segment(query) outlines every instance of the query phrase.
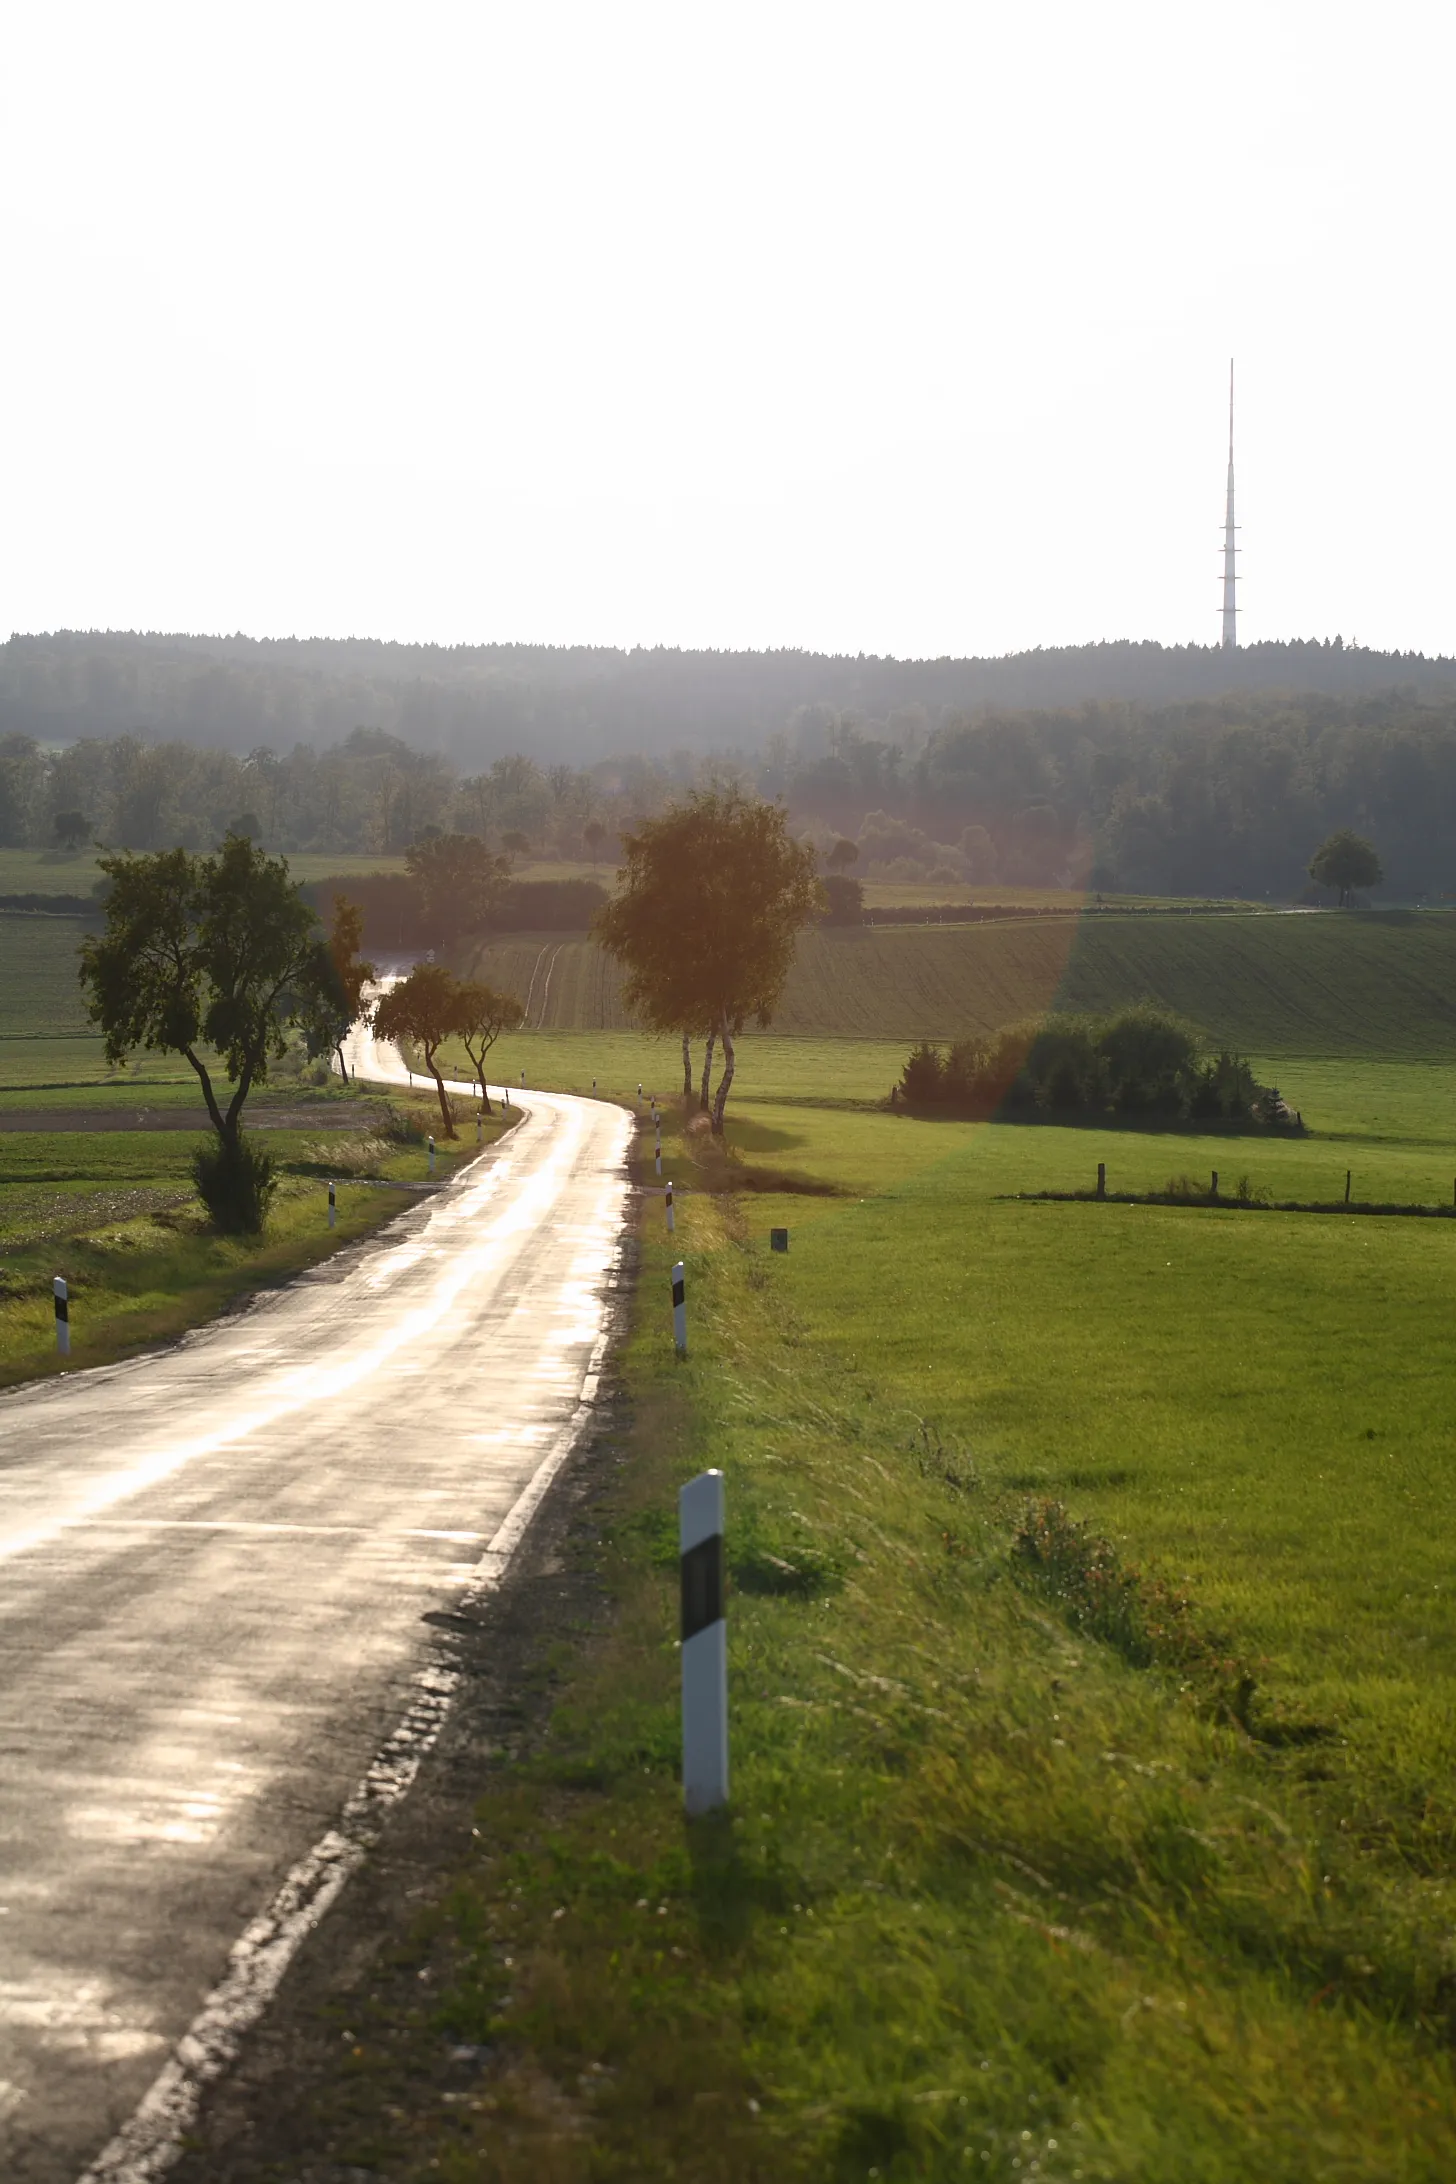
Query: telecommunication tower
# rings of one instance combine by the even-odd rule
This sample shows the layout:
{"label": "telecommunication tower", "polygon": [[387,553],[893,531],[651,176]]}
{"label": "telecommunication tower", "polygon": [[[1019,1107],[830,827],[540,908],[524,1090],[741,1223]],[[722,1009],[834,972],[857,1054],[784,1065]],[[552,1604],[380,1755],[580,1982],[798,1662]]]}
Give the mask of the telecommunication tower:
{"label": "telecommunication tower", "polygon": [[1229,393],[1229,437],[1223,565],[1222,644],[1225,649],[1237,648],[1236,624],[1238,611],[1235,601],[1236,583],[1235,556],[1240,551],[1235,544],[1235,494],[1233,440],[1234,368],[1231,358]]}

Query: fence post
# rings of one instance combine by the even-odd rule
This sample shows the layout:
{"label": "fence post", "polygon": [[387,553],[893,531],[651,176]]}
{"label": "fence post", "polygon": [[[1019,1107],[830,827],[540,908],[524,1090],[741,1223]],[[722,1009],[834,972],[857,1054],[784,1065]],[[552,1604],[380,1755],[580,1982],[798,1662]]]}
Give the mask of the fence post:
{"label": "fence post", "polygon": [[1106,1170],[1105,1163],[1099,1161],[1097,1169],[1097,1186],[1096,1195],[1099,1200],[1104,1199],[1106,1194]]}
{"label": "fence post", "polygon": [[675,1233],[675,1218],[672,1180],[669,1179],[666,1186],[666,1221],[667,1231],[670,1235]]}
{"label": "fence post", "polygon": [[328,1227],[332,1230],[336,1224],[336,1193],[334,1180],[330,1179],[328,1186]]}
{"label": "fence post", "polygon": [[685,1267],[683,1262],[676,1262],[672,1269],[672,1297],[675,1346],[679,1355],[686,1355]]}
{"label": "fence post", "polygon": [[68,1292],[68,1284],[64,1277],[56,1276],[53,1281],[53,1287],[57,1350],[62,1357],[70,1356],[70,1338]]}
{"label": "fence post", "polygon": [[681,1612],[682,1777],[685,1809],[693,1817],[726,1803],[729,1791],[725,1593],[724,1474],[715,1468],[696,1477],[681,1489],[679,1497]]}

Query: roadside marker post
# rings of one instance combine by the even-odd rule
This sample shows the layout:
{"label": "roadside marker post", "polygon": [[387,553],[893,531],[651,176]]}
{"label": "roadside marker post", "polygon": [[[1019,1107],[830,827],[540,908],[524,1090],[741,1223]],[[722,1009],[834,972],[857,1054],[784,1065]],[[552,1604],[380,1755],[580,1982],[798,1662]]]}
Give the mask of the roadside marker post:
{"label": "roadside marker post", "polygon": [[328,1226],[332,1231],[336,1224],[336,1192],[334,1179],[330,1179],[328,1186]]}
{"label": "roadside marker post", "polygon": [[686,1355],[685,1267],[683,1262],[676,1262],[672,1269],[672,1298],[675,1347],[679,1355]]}
{"label": "roadside marker post", "polygon": [[432,1177],[435,1173],[436,1143],[432,1133],[428,1138],[428,1172]]}
{"label": "roadside marker post", "polygon": [[675,1218],[672,1180],[669,1179],[666,1186],[666,1194],[665,1198],[667,1231],[670,1235],[675,1233]]}
{"label": "roadside marker post", "polygon": [[698,1816],[726,1803],[729,1795],[725,1574],[725,1505],[723,1472],[715,1469],[697,1476],[679,1491],[681,1612],[682,1775],[685,1808],[689,1816]]}
{"label": "roadside marker post", "polygon": [[1349,1205],[1351,1196],[1351,1185],[1352,1171],[1347,1168],[1345,1183],[1344,1202]]}
{"label": "roadside marker post", "polygon": [[1106,1170],[1105,1163],[1099,1161],[1097,1171],[1097,1188],[1096,1195],[1099,1200],[1104,1199],[1106,1194]]}
{"label": "roadside marker post", "polygon": [[1219,1184],[1218,1171],[1211,1171],[1211,1197],[1217,1199],[1219,1192]]}
{"label": "roadside marker post", "polygon": [[785,1228],[771,1228],[770,1234],[771,1248],[773,1252],[787,1254],[789,1249],[789,1230]]}
{"label": "roadside marker post", "polygon": [[477,1148],[482,1144],[482,1112],[478,1110],[475,1120],[476,1140]]}
{"label": "roadside marker post", "polygon": [[57,1275],[53,1281],[54,1306],[57,1347],[58,1354],[64,1357],[70,1355],[70,1339],[68,1286],[66,1278]]}

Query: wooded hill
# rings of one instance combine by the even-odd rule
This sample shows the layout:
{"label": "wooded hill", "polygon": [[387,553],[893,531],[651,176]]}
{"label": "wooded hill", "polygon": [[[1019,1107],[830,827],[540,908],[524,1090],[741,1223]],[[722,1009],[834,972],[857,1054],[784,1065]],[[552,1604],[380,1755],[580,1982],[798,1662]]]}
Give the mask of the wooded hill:
{"label": "wooded hill", "polygon": [[1456,661],[1313,641],[1222,648],[1122,642],[1038,650],[992,659],[903,660],[794,652],[727,652],[506,645],[442,647],[367,640],[287,639],[64,631],[11,637],[0,649],[0,736],[24,735],[46,744],[125,734],[242,753],[262,743],[277,749],[338,743],[360,726],[383,730],[417,749],[445,753],[469,772],[511,751],[582,765],[625,754],[758,752],[779,734],[808,759],[823,753],[836,726],[855,726],[911,748],[950,719],[988,709],[1050,709],[1112,703],[1159,706],[1276,690],[1350,698],[1395,688],[1456,698]]}

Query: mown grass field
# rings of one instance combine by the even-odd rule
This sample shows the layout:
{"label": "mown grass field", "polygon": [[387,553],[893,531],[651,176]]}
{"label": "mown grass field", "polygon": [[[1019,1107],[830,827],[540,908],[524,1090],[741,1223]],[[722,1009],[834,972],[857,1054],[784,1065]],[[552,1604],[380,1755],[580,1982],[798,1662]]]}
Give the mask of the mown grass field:
{"label": "mown grass field", "polygon": [[[606,1509],[600,1566],[619,1603],[611,1636],[560,1662],[561,1698],[546,1749],[486,1785],[475,1854],[419,1933],[420,1966],[443,1986],[421,2033],[484,2044],[488,2059],[468,2103],[414,2107],[393,2056],[389,2111],[367,2109],[372,2027],[353,2032],[354,2159],[401,2178],[510,2179],[1096,2179],[1166,2184],[1446,2178],[1456,2137],[1456,1587],[1450,1575],[1450,1387],[1456,1372],[1456,1237],[1443,1225],[1393,1220],[1017,1202],[1025,1182],[1083,1175],[1099,1157],[1150,1178],[1215,1165],[1308,1186],[1344,1146],[1180,1138],[946,1123],[761,1102],[732,1125],[738,1156],[835,1182],[839,1197],[728,1197],[692,1188],[700,1144],[667,1125],[680,1228],[669,1242],[655,1197],[644,1198],[637,1316],[624,1361],[628,1460]],[[684,1832],[676,1780],[675,1485],[710,1462],[728,1473],[735,1792],[727,1819]],[[1379,1191],[1452,1184],[1456,1144],[1439,1069],[1390,1063],[1355,1072],[1342,1121]],[[1112,1543],[1114,1572],[1162,1581],[1130,1624],[1094,1588],[1058,1587],[1017,1547],[1032,1506],[1053,1499]],[[675,1254],[687,1262],[690,1357],[672,1354],[667,1272]],[[1139,1647],[1160,1621],[1199,1645]]]}

